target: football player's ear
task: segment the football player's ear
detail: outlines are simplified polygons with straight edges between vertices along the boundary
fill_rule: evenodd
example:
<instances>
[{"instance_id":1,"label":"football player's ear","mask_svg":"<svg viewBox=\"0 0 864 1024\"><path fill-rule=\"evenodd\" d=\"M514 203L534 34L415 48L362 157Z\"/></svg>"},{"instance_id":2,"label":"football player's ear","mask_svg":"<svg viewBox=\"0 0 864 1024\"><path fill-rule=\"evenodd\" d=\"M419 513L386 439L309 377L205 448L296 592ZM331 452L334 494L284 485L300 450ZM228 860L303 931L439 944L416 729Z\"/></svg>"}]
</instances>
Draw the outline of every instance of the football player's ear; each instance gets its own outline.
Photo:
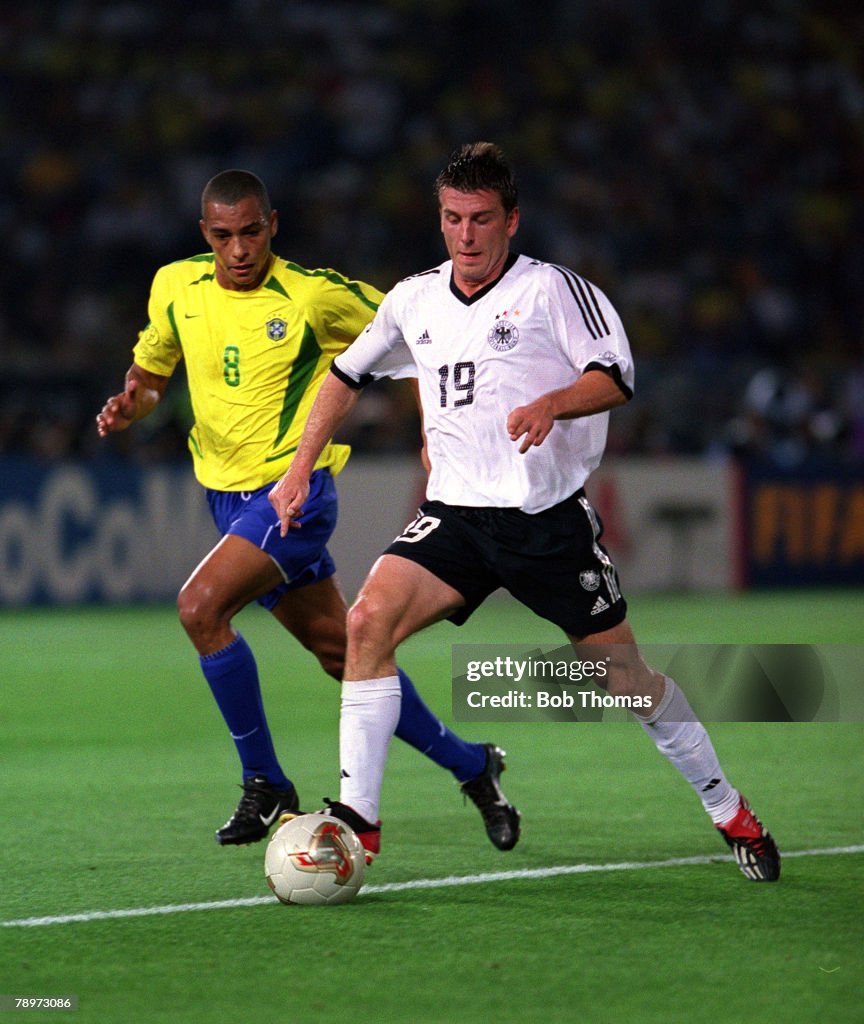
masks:
<instances>
[{"instance_id":1,"label":"football player's ear","mask_svg":"<svg viewBox=\"0 0 864 1024\"><path fill-rule=\"evenodd\" d=\"M270 233L271 237L275 236L278 231L279 222L278 217L278 213L276 210L272 210L270 216Z\"/></svg>"},{"instance_id":2,"label":"football player's ear","mask_svg":"<svg viewBox=\"0 0 864 1024\"><path fill-rule=\"evenodd\" d=\"M513 237L517 233L519 225L519 208L515 207L507 216L506 223L506 234L508 239Z\"/></svg>"}]
</instances>

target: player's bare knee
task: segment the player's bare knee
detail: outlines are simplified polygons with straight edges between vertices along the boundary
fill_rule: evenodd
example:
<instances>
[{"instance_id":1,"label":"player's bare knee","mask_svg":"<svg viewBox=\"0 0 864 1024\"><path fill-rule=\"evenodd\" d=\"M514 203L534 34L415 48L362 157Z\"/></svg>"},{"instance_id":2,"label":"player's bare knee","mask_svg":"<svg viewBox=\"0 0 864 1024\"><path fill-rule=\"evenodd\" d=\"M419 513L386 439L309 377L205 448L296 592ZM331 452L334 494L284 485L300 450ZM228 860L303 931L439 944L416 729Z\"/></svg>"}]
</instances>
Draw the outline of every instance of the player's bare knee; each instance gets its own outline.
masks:
<instances>
[{"instance_id":1,"label":"player's bare knee","mask_svg":"<svg viewBox=\"0 0 864 1024\"><path fill-rule=\"evenodd\" d=\"M391 631L389 627L389 622L384 613L384 608L373 598L365 597L353 605L349 610L346 622L349 645L355 649L380 650L390 646Z\"/></svg>"},{"instance_id":2,"label":"player's bare knee","mask_svg":"<svg viewBox=\"0 0 864 1024\"><path fill-rule=\"evenodd\" d=\"M346 619L346 627L348 642L355 642L365 639L374 630L374 612L366 603L354 604L349 610Z\"/></svg>"},{"instance_id":3,"label":"player's bare knee","mask_svg":"<svg viewBox=\"0 0 864 1024\"><path fill-rule=\"evenodd\" d=\"M219 617L214 615L211 603L207 599L207 595L200 587L185 585L178 594L177 603L178 616L183 627L193 641L202 634L213 628L215 620Z\"/></svg>"}]
</instances>

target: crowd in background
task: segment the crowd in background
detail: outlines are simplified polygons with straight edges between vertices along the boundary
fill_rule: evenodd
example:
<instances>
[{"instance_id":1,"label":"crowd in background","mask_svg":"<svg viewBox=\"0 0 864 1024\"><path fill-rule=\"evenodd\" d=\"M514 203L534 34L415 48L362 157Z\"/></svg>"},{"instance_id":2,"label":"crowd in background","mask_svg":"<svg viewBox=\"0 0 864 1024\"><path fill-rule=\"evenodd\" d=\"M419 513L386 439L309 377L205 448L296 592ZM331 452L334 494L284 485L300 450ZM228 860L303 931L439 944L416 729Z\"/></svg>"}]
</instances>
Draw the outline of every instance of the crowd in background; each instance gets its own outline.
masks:
<instances>
[{"instance_id":1,"label":"crowd in background","mask_svg":"<svg viewBox=\"0 0 864 1024\"><path fill-rule=\"evenodd\" d=\"M307 267L328 266L383 288L444 258L430 185L449 150L482 137L500 143L516 165L522 190L518 251L572 267L606 291L624 320L637 359L637 398L613 416L609 450L618 453L758 453L788 464L816 458L864 461L864 8L839 2L699 0L683 5L666 0L548 0L543 4L481 0L377 0L373 2L145 0L57 0L9 8L0 19L0 223L5 244L0 266L0 347L6 386L0 392L0 454L25 453L45 458L94 457L105 449L92 424L105 396L117 392L145 317L149 284L158 265L205 249L197 224L201 186L227 166L252 169L266 181L282 222L274 250ZM358 406L347 437L360 449L389 452L417 447L417 419L404 388L381 386ZM153 421L109 442L111 450L149 459L182 456L189 419L183 388L174 386Z\"/></svg>"}]
</instances>

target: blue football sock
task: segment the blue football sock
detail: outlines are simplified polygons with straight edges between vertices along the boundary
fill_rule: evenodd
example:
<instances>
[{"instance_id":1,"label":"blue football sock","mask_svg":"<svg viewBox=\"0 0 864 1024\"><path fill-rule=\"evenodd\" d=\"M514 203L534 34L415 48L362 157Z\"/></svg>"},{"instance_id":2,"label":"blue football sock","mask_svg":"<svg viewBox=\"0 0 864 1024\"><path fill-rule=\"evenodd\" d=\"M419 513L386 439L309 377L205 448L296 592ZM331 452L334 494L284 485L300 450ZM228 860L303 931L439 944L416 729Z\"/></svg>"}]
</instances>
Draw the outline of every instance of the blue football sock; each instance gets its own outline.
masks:
<instances>
[{"instance_id":1,"label":"blue football sock","mask_svg":"<svg viewBox=\"0 0 864 1024\"><path fill-rule=\"evenodd\" d=\"M446 727L422 701L411 680L403 670L399 669L398 673L401 685L401 712L395 732L397 737L415 748L440 766L450 771L460 783L475 778L486 768L486 750L482 744L466 742Z\"/></svg>"},{"instance_id":2,"label":"blue football sock","mask_svg":"<svg viewBox=\"0 0 864 1024\"><path fill-rule=\"evenodd\" d=\"M230 644L217 652L199 657L201 668L234 741L242 766L244 780L260 775L279 788L287 788L289 783L277 759L263 708L257 668L253 653L244 638L238 633Z\"/></svg>"}]
</instances>

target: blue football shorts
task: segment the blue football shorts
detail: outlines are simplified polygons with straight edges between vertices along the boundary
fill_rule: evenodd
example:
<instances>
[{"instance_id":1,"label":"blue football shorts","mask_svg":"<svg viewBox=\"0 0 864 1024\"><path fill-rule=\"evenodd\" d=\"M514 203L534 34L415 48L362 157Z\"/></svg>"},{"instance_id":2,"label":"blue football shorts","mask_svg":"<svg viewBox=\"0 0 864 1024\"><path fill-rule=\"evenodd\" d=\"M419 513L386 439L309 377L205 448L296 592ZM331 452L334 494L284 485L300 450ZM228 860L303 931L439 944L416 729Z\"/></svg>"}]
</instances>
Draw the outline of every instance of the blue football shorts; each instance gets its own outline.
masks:
<instances>
[{"instance_id":1,"label":"blue football shorts","mask_svg":"<svg viewBox=\"0 0 864 1024\"><path fill-rule=\"evenodd\" d=\"M268 499L273 483L251 492L228 492L206 489L208 504L215 523L221 535L234 535L242 537L254 544L271 557L286 581L256 600L264 607L271 611L284 593L328 578L335 573L335 564L326 546L335 528L338 514L338 502L335 483L329 469L318 469L310 477L310 492L298 521L302 528L290 530L286 537L281 537L279 520Z\"/></svg>"}]
</instances>

